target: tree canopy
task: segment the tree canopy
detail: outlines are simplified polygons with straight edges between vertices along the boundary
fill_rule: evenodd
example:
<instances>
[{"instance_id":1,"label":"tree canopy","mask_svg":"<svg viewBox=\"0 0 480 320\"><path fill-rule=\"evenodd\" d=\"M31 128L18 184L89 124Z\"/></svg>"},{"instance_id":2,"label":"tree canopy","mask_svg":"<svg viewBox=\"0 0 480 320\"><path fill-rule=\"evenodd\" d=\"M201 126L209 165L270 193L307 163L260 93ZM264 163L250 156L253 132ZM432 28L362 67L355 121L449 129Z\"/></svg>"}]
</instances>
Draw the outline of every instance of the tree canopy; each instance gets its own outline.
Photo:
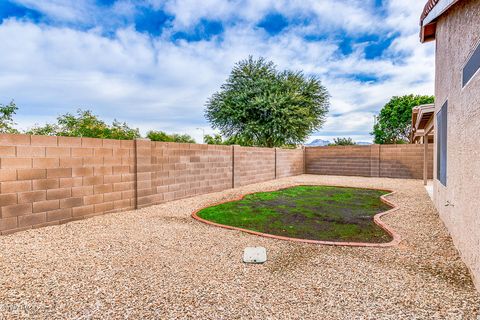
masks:
<instances>
[{"instance_id":1,"label":"tree canopy","mask_svg":"<svg viewBox=\"0 0 480 320\"><path fill-rule=\"evenodd\" d=\"M217 145L221 145L225 143L224 142L221 135L219 134L217 134L211 135L208 134L204 136L203 140L204 140L203 142L207 144Z\"/></svg>"},{"instance_id":2,"label":"tree canopy","mask_svg":"<svg viewBox=\"0 0 480 320\"><path fill-rule=\"evenodd\" d=\"M37 135L81 137L127 140L131 140L142 137L138 128L132 128L125 122L121 122L115 119L110 125L89 110L78 109L75 114L67 113L59 116L56 123L49 123L42 125L37 125L22 132L26 134ZM21 133L14 127L13 116L18 108L13 102L5 106L0 104L0 133ZM195 140L187 134L168 134L162 131L149 131L146 136L153 141L158 141L188 143L195 143Z\"/></svg>"},{"instance_id":3,"label":"tree canopy","mask_svg":"<svg viewBox=\"0 0 480 320\"><path fill-rule=\"evenodd\" d=\"M147 136L146 137L150 139L152 141L171 142L184 143L196 143L196 142L190 135L186 134L168 134L162 131L152 131L154 130L147 132Z\"/></svg>"},{"instance_id":4,"label":"tree canopy","mask_svg":"<svg viewBox=\"0 0 480 320\"><path fill-rule=\"evenodd\" d=\"M334 138L333 141L334 142L328 145L332 146L341 146L356 145L352 138Z\"/></svg>"},{"instance_id":5,"label":"tree canopy","mask_svg":"<svg viewBox=\"0 0 480 320\"><path fill-rule=\"evenodd\" d=\"M233 138L227 139L223 139L223 138L220 134L208 135L208 134L204 136L204 143L208 144L217 145L230 145L237 144Z\"/></svg>"},{"instance_id":6,"label":"tree canopy","mask_svg":"<svg viewBox=\"0 0 480 320\"><path fill-rule=\"evenodd\" d=\"M26 134L47 135L60 136L81 137L130 140L141 137L138 129L130 128L124 121L123 123L116 120L110 125L106 123L91 111L78 109L76 114L67 113L58 117L57 119L57 123L51 124L46 124L42 126L36 126L25 132Z\"/></svg>"},{"instance_id":7,"label":"tree canopy","mask_svg":"<svg viewBox=\"0 0 480 320\"><path fill-rule=\"evenodd\" d=\"M434 97L425 95L412 95L398 96L394 96L382 109L373 128L374 143L379 144L390 144L407 143L409 140L409 136L411 129L412 109L416 106L433 103L434 101Z\"/></svg>"},{"instance_id":8,"label":"tree canopy","mask_svg":"<svg viewBox=\"0 0 480 320\"><path fill-rule=\"evenodd\" d=\"M222 136L229 140L241 145L254 146L277 147L302 143L313 132L319 129L324 124L329 105L329 96L327 90L316 77L306 77L301 71L278 71L273 62L267 61L263 58L256 59L250 58L240 61L234 66L228 79L212 97L207 101L205 115L213 128L220 130Z\"/></svg>"},{"instance_id":9,"label":"tree canopy","mask_svg":"<svg viewBox=\"0 0 480 320\"><path fill-rule=\"evenodd\" d=\"M16 105L13 100L7 105L0 104L0 133L18 133L18 130L13 127L17 124L13 121L13 117L18 109Z\"/></svg>"}]
</instances>

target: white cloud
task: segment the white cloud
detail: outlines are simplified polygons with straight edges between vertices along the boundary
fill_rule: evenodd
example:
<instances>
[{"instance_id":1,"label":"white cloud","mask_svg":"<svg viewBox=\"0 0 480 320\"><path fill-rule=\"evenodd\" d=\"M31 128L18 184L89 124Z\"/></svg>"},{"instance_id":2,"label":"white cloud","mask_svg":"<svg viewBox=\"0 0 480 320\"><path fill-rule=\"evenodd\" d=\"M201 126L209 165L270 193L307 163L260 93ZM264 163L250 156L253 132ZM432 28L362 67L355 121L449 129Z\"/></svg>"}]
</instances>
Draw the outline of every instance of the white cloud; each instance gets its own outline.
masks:
<instances>
[{"instance_id":1,"label":"white cloud","mask_svg":"<svg viewBox=\"0 0 480 320\"><path fill-rule=\"evenodd\" d=\"M73 22L85 22L89 17L89 13L95 12L95 7L93 1L85 0L68 1L66 0L14 0L15 2L28 8L37 10L53 18L61 20L67 20Z\"/></svg>"}]
</instances>

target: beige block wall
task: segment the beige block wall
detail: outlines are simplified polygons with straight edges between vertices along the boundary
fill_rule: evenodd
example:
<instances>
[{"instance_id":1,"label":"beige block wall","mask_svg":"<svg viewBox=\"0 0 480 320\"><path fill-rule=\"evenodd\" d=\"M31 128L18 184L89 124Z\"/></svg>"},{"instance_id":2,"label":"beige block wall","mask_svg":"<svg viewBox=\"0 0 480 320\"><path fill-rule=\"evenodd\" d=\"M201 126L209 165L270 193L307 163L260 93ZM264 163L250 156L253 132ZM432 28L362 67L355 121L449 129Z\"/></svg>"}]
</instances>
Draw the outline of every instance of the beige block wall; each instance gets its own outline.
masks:
<instances>
[{"instance_id":1,"label":"beige block wall","mask_svg":"<svg viewBox=\"0 0 480 320\"><path fill-rule=\"evenodd\" d=\"M133 141L125 141L98 139L18 135L4 135L0 136L0 203L1 209L0 230L1 234L27 229L33 226L43 226L66 222L112 211L130 209L134 207L134 154Z\"/></svg>"},{"instance_id":2,"label":"beige block wall","mask_svg":"<svg viewBox=\"0 0 480 320\"><path fill-rule=\"evenodd\" d=\"M0 135L0 232L4 234L30 228L62 223L104 213L139 208L192 196L304 173L305 166L309 173L353 175L378 176L394 175L404 177L420 172L422 168L404 169L416 165L421 165L418 154L411 150L423 150L422 146L403 147L366 146L314 148L299 149L260 148L152 142L146 138L133 141L20 135Z\"/></svg>"},{"instance_id":3,"label":"beige block wall","mask_svg":"<svg viewBox=\"0 0 480 320\"><path fill-rule=\"evenodd\" d=\"M424 145L404 144L406 145L381 145L359 146L338 146L312 147L306 148L305 154L306 168L306 173L315 174L332 175L363 176L422 179L423 177L423 155ZM428 155L428 168L429 178L432 178L433 164L433 145L430 145Z\"/></svg>"},{"instance_id":4,"label":"beige block wall","mask_svg":"<svg viewBox=\"0 0 480 320\"><path fill-rule=\"evenodd\" d=\"M370 159L371 153L370 146L327 146L323 147L306 147L306 173L326 175L366 176L370 176Z\"/></svg>"},{"instance_id":5,"label":"beige block wall","mask_svg":"<svg viewBox=\"0 0 480 320\"><path fill-rule=\"evenodd\" d=\"M162 202L163 198L156 191L154 184L154 159L152 156L152 142L148 139L137 139L135 142L136 164L136 200L137 208L141 208Z\"/></svg>"},{"instance_id":6,"label":"beige block wall","mask_svg":"<svg viewBox=\"0 0 480 320\"><path fill-rule=\"evenodd\" d=\"M434 179L434 201L437 209L463 259L474 275L476 285L480 290L480 198L478 194L480 187L480 73L476 74L469 83L462 90L462 70L471 53L476 47L480 40L480 1L466 0L459 2L440 18L437 24L436 41L436 79L435 83L436 113L448 98L447 169L447 185L443 186L438 180ZM445 206L447 201L455 206Z\"/></svg>"},{"instance_id":7,"label":"beige block wall","mask_svg":"<svg viewBox=\"0 0 480 320\"><path fill-rule=\"evenodd\" d=\"M234 187L238 187L246 185L275 179L275 148L264 148L248 147L234 146Z\"/></svg>"},{"instance_id":8,"label":"beige block wall","mask_svg":"<svg viewBox=\"0 0 480 320\"><path fill-rule=\"evenodd\" d=\"M142 183L139 187L139 206L146 206L202 194L224 190L232 187L232 146L223 146L192 144L155 142L146 141L150 150L149 156L151 160L148 165L149 171L144 178L151 181Z\"/></svg>"},{"instance_id":9,"label":"beige block wall","mask_svg":"<svg viewBox=\"0 0 480 320\"><path fill-rule=\"evenodd\" d=\"M303 174L304 170L304 149L284 149L276 148L276 178L279 178L291 176Z\"/></svg>"},{"instance_id":10,"label":"beige block wall","mask_svg":"<svg viewBox=\"0 0 480 320\"><path fill-rule=\"evenodd\" d=\"M387 177L403 178L407 179L412 178L419 179L423 178L423 160L424 145L420 144L406 144L402 145L380 145L380 177ZM428 149L428 163L427 170L429 179L433 179L433 144L429 144Z\"/></svg>"},{"instance_id":11,"label":"beige block wall","mask_svg":"<svg viewBox=\"0 0 480 320\"><path fill-rule=\"evenodd\" d=\"M0 134L0 233L5 234L30 228L62 223L110 212L145 207L164 202L207 193L274 179L277 175L284 177L303 173L303 150L287 150L277 149L152 142L147 139L128 141L97 139Z\"/></svg>"}]
</instances>

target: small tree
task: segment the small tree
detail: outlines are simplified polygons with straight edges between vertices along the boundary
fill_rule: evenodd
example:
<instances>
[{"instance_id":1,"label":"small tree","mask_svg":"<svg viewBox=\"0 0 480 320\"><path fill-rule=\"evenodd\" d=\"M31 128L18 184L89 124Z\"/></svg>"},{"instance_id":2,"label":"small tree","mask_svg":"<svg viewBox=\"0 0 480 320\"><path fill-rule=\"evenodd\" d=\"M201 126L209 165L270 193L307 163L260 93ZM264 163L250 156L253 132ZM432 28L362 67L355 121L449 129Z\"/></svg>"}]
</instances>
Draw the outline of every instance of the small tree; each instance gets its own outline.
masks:
<instances>
[{"instance_id":1,"label":"small tree","mask_svg":"<svg viewBox=\"0 0 480 320\"><path fill-rule=\"evenodd\" d=\"M115 119L114 120L112 124L109 129L109 138L111 139L126 140L133 140L141 137L140 133L138 128L130 128L126 122L120 122Z\"/></svg>"},{"instance_id":2,"label":"small tree","mask_svg":"<svg viewBox=\"0 0 480 320\"><path fill-rule=\"evenodd\" d=\"M43 126L35 125L35 126L29 129L24 132L25 134L34 135L39 135L54 136L58 135L59 129L57 125L55 124L46 124Z\"/></svg>"},{"instance_id":3,"label":"small tree","mask_svg":"<svg viewBox=\"0 0 480 320\"><path fill-rule=\"evenodd\" d=\"M381 144L390 144L407 143L409 140L409 136L411 129L412 109L416 106L426 104L434 103L434 96L406 95L400 97L396 96L392 97L390 101L382 108L373 129L372 135L374 135L374 143Z\"/></svg>"},{"instance_id":4,"label":"small tree","mask_svg":"<svg viewBox=\"0 0 480 320\"><path fill-rule=\"evenodd\" d=\"M57 135L63 136L80 137L103 138L107 138L108 134L108 127L106 123L95 115L89 110L85 110L78 109L76 114L67 113L58 117L57 119L59 131L58 130Z\"/></svg>"},{"instance_id":5,"label":"small tree","mask_svg":"<svg viewBox=\"0 0 480 320\"><path fill-rule=\"evenodd\" d=\"M7 105L0 104L0 133L18 133L18 130L13 127L17 124L13 121L13 117L18 109L18 108L14 102L13 100Z\"/></svg>"},{"instance_id":6,"label":"small tree","mask_svg":"<svg viewBox=\"0 0 480 320\"><path fill-rule=\"evenodd\" d=\"M204 136L204 143L214 145L220 145L224 144L222 137L220 134L208 135L208 134Z\"/></svg>"},{"instance_id":7,"label":"small tree","mask_svg":"<svg viewBox=\"0 0 480 320\"><path fill-rule=\"evenodd\" d=\"M152 141L169 142L186 143L195 143L195 141L190 135L186 134L168 134L162 131L157 131L153 130L148 132L146 137L148 138Z\"/></svg>"},{"instance_id":8,"label":"small tree","mask_svg":"<svg viewBox=\"0 0 480 320\"><path fill-rule=\"evenodd\" d=\"M152 130L153 131L148 131L146 137L150 139L151 141L170 142L171 142L171 137L166 133L162 131L158 131Z\"/></svg>"},{"instance_id":9,"label":"small tree","mask_svg":"<svg viewBox=\"0 0 480 320\"><path fill-rule=\"evenodd\" d=\"M306 77L302 72L284 71L278 71L273 63L261 58L257 60L250 57L235 65L228 79L221 87L220 91L213 94L206 104L205 116L213 127L221 130L221 135L241 145L251 145L271 147L302 143L309 135L323 125L329 107L327 90L316 77Z\"/></svg>"},{"instance_id":10,"label":"small tree","mask_svg":"<svg viewBox=\"0 0 480 320\"><path fill-rule=\"evenodd\" d=\"M117 139L130 140L141 137L138 129L131 128L124 122L122 123L116 120L113 121L112 125L109 125L95 115L89 110L84 110L78 109L76 114L67 113L58 117L56 124L46 124L43 126L36 126L24 132L28 134L60 136L79 137L85 137L111 139Z\"/></svg>"},{"instance_id":11,"label":"small tree","mask_svg":"<svg viewBox=\"0 0 480 320\"><path fill-rule=\"evenodd\" d=\"M220 134L208 135L208 134L204 136L204 143L208 144L217 145L229 145L238 144L233 138L227 139L224 140L222 136Z\"/></svg>"},{"instance_id":12,"label":"small tree","mask_svg":"<svg viewBox=\"0 0 480 320\"><path fill-rule=\"evenodd\" d=\"M341 146L356 145L352 138L334 138L333 141L334 142L328 145L332 146Z\"/></svg>"},{"instance_id":13,"label":"small tree","mask_svg":"<svg viewBox=\"0 0 480 320\"><path fill-rule=\"evenodd\" d=\"M171 135L173 143L174 142L181 143L196 143L195 139L189 135L187 134L173 134Z\"/></svg>"}]
</instances>

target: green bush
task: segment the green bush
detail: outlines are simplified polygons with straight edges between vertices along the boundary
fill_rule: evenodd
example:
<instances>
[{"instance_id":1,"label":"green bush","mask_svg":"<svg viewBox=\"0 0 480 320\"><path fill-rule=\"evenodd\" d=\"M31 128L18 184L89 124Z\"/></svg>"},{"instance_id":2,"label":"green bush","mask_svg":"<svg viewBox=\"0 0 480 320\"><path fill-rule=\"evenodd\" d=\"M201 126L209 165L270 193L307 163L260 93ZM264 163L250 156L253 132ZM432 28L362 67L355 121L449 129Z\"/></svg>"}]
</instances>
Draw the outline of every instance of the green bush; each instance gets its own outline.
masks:
<instances>
[{"instance_id":1,"label":"green bush","mask_svg":"<svg viewBox=\"0 0 480 320\"><path fill-rule=\"evenodd\" d=\"M17 129L13 127L17 124L13 121L13 117L18 109L18 108L14 102L13 100L7 105L0 104L0 133L19 133Z\"/></svg>"},{"instance_id":2,"label":"green bush","mask_svg":"<svg viewBox=\"0 0 480 320\"><path fill-rule=\"evenodd\" d=\"M334 142L328 145L330 146L341 146L356 145L352 138L334 138L333 141Z\"/></svg>"},{"instance_id":3,"label":"green bush","mask_svg":"<svg viewBox=\"0 0 480 320\"><path fill-rule=\"evenodd\" d=\"M169 142L186 143L196 143L195 141L190 135L186 134L168 134L162 131L155 131L154 130L147 132L147 138L148 138L152 141Z\"/></svg>"},{"instance_id":4,"label":"green bush","mask_svg":"<svg viewBox=\"0 0 480 320\"><path fill-rule=\"evenodd\" d=\"M56 124L46 124L43 126L36 126L25 132L26 134L59 136L78 137L84 137L110 139L115 139L130 140L141 137L138 129L130 128L124 121L123 123L116 120L113 121L112 125L107 124L91 111L78 109L76 114L67 113L58 117Z\"/></svg>"}]
</instances>

